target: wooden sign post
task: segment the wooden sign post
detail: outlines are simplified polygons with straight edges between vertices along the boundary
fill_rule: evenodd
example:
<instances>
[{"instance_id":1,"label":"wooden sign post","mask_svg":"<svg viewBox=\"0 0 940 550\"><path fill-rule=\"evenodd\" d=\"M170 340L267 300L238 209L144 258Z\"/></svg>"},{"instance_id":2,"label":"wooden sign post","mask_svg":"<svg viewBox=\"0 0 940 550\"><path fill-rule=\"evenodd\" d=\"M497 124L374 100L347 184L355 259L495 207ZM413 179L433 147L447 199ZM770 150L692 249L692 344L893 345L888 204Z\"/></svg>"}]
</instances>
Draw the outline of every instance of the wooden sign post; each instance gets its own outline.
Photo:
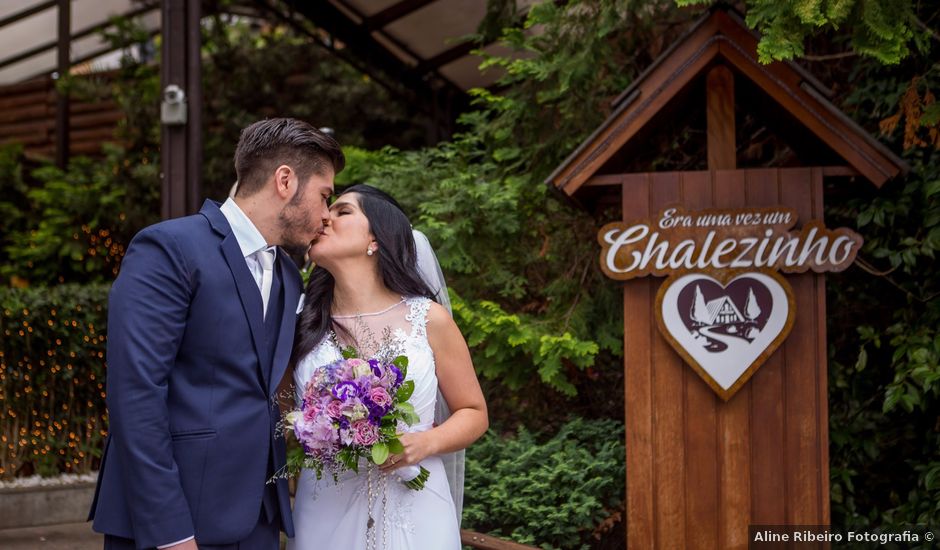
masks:
<instances>
[{"instance_id":1,"label":"wooden sign post","mask_svg":"<svg viewBox=\"0 0 940 550\"><path fill-rule=\"evenodd\" d=\"M828 525L829 503L825 272L843 270L853 261L862 239L849 229L827 230L823 224L823 182L826 177L863 177L878 186L906 169L905 164L829 103L822 86L794 64L759 64L755 38L736 15L719 8L709 13L617 99L613 114L546 181L587 208L619 196L623 219L599 230L601 268L611 277L624 281L624 334L627 544L629 548L746 548L751 525ZM680 172L627 172L623 170L665 113L682 112L704 108L707 122L707 170ZM796 136L786 165L738 169L735 111L749 107L787 138ZM740 87L752 96L742 105Z\"/></svg>"}]
</instances>

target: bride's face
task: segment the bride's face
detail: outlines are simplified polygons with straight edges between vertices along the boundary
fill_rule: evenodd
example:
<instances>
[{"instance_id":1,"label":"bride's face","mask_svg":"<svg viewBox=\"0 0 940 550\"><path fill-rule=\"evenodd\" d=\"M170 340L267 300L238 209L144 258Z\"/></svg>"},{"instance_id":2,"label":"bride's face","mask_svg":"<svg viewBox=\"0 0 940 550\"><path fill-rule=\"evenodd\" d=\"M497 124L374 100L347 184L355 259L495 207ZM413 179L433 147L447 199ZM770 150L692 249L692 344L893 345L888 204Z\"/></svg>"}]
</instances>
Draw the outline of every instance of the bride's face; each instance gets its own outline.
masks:
<instances>
[{"instance_id":1,"label":"bride's face","mask_svg":"<svg viewBox=\"0 0 940 550\"><path fill-rule=\"evenodd\" d=\"M339 197L330 208L329 223L324 226L321 234L310 248L308 254L310 259L319 265L327 267L339 260L350 258L367 256L367 251L370 247L377 253L377 244L370 230L369 221L360 207L360 196L356 193L348 193Z\"/></svg>"}]
</instances>

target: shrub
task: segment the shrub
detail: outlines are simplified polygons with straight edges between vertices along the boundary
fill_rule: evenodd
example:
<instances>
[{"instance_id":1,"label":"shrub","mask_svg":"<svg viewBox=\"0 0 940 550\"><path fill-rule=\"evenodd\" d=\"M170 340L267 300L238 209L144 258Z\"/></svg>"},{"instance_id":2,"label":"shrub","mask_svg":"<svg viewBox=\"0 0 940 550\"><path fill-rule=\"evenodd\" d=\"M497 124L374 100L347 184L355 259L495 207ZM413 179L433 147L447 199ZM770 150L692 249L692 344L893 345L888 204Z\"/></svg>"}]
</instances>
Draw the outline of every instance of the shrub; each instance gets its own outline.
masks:
<instances>
[{"instance_id":1,"label":"shrub","mask_svg":"<svg viewBox=\"0 0 940 550\"><path fill-rule=\"evenodd\" d=\"M590 420L575 418L568 422L550 439L542 441L522 427L514 437L503 438L491 432L468 449L463 527L546 548L587 548L592 540L616 523L617 512L622 509L625 483L625 457L623 423L612 420ZM623 533L615 533L622 542Z\"/></svg>"},{"instance_id":2,"label":"shrub","mask_svg":"<svg viewBox=\"0 0 940 550\"><path fill-rule=\"evenodd\" d=\"M104 373L105 369L105 334L108 285L64 285L56 287L29 289L0 288L0 330L3 336L0 340L0 418L2 422L0 464L0 479L33 474L52 475L60 472L87 473L98 465L106 425Z\"/></svg>"}]
</instances>

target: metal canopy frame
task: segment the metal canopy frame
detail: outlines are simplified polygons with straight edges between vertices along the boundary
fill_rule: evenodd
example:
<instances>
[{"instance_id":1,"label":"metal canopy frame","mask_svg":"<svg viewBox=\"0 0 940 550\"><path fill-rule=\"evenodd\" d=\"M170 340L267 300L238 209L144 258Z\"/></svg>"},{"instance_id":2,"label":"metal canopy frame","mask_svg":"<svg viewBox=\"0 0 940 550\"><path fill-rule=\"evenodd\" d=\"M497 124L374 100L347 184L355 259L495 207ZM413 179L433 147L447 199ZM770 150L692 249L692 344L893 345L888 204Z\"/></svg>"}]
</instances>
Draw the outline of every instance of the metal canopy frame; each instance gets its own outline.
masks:
<instances>
[{"instance_id":1,"label":"metal canopy frame","mask_svg":"<svg viewBox=\"0 0 940 550\"><path fill-rule=\"evenodd\" d=\"M473 86L490 87L498 76L499 68L483 76L474 68L473 51L496 48L497 44L472 39L485 13L486 0L240 0L223 10L260 17L274 17L292 25L394 93L430 115L429 141L446 139L455 131L455 115L470 102L465 90ZM173 217L195 212L201 192L201 62L199 50L201 16L221 9L214 0L100 0L35 0L0 10L0 30L18 28L25 37L24 26L38 25L27 21L48 21L52 10L58 10L55 40L41 41L36 33L21 47L8 47L0 57L0 69L16 82L48 75L52 70L65 75L77 64L90 61L110 52L110 48L93 43L89 37L113 25L105 16L113 12L126 17L145 18L152 36L163 31L161 86L176 84L187 93L187 124L162 127L162 216ZM69 99L64 93L57 96L55 156L60 167L67 164L69 153ZM432 28L438 16L446 20L447 37L441 39L442 29ZM158 9L162 17L158 26L153 18ZM423 34L424 28L434 33L433 41ZM49 63L49 54L56 52L54 65ZM531 1L518 0L523 10ZM94 15L89 22L88 10Z\"/></svg>"}]
</instances>

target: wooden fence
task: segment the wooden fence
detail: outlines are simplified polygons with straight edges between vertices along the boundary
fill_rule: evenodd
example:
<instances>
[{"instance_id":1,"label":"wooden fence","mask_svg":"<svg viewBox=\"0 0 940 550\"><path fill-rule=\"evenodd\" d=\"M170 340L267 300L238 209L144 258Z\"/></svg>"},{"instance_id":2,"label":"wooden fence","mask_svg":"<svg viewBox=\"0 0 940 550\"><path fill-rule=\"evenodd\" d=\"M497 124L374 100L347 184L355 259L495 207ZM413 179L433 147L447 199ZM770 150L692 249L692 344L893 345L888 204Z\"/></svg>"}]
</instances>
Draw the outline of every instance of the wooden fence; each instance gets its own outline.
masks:
<instances>
[{"instance_id":1,"label":"wooden fence","mask_svg":"<svg viewBox=\"0 0 940 550\"><path fill-rule=\"evenodd\" d=\"M36 79L11 85L0 86L0 145L14 142L22 144L26 155L51 158L55 157L56 109L55 81L48 77ZM114 133L117 123L123 116L116 103L110 100L87 102L72 100L70 104L69 128L70 155L93 155L100 152L102 143L114 140Z\"/></svg>"}]
</instances>

